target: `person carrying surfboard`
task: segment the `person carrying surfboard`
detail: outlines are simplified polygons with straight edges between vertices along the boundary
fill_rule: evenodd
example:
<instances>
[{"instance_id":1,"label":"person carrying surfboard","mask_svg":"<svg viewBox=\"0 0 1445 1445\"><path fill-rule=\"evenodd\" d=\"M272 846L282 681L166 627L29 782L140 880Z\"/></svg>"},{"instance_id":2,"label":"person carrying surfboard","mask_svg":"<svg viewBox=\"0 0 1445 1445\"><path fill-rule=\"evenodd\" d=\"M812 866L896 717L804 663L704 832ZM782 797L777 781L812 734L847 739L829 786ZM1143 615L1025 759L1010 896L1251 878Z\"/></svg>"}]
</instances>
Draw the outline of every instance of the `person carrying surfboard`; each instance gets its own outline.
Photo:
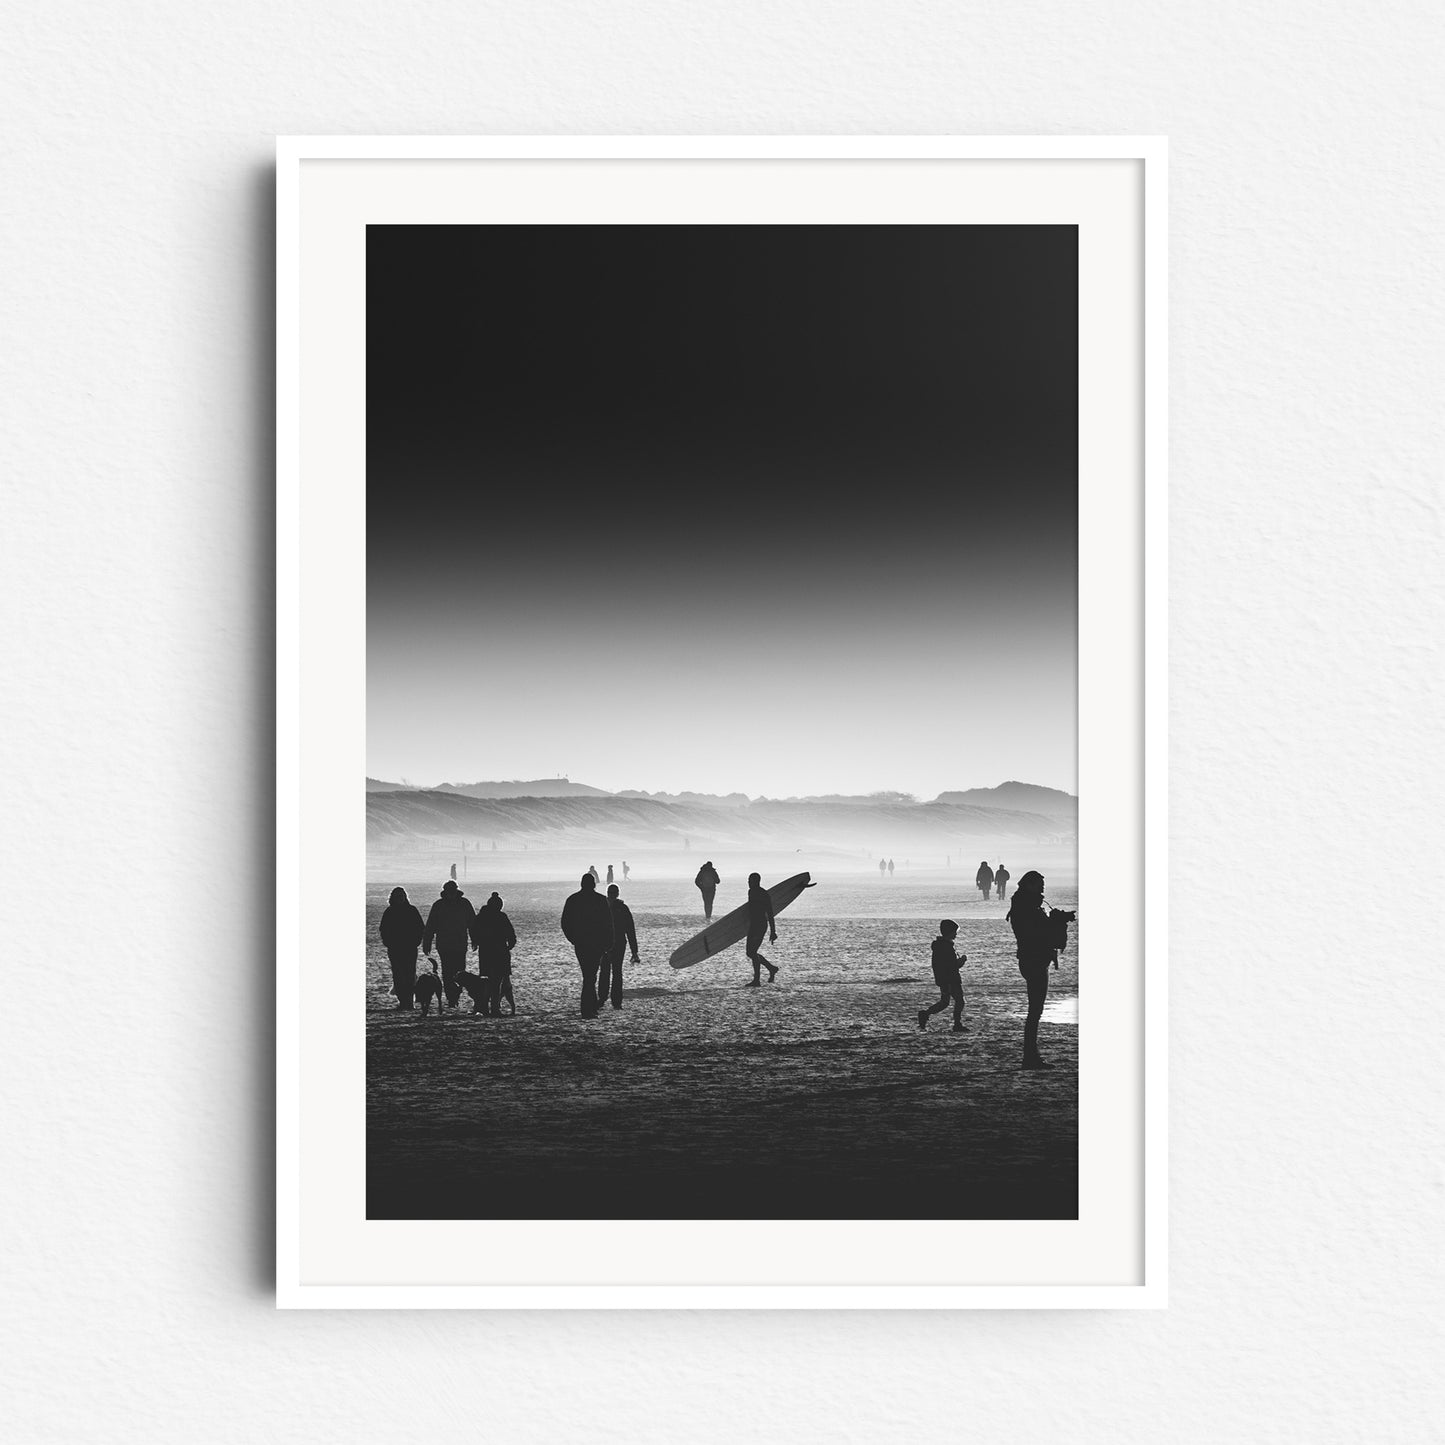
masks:
<instances>
[{"instance_id":1,"label":"person carrying surfboard","mask_svg":"<svg viewBox=\"0 0 1445 1445\"><path fill-rule=\"evenodd\" d=\"M720 876L709 859L701 867L695 877L695 886L701 891L706 919L711 920L716 890L721 881Z\"/></svg>"},{"instance_id":2,"label":"person carrying surfboard","mask_svg":"<svg viewBox=\"0 0 1445 1445\"><path fill-rule=\"evenodd\" d=\"M753 966L753 978L748 987L760 986L761 967L768 968L770 984L775 978L779 968L766 959L759 951L766 929L771 943L776 943L778 938L772 902L766 890L761 887L761 875L755 872L749 875L748 907L749 911L748 932L746 940L746 954Z\"/></svg>"}]
</instances>

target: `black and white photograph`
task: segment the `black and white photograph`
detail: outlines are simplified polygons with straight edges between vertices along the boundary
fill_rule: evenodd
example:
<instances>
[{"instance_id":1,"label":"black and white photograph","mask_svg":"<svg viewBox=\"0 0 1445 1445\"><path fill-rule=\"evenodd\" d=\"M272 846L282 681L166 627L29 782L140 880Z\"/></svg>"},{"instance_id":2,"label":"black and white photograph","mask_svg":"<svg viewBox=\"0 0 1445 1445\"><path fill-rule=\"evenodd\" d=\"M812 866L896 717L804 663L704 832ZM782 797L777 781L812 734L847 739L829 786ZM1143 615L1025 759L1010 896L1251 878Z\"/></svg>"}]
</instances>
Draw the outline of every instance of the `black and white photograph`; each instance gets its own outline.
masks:
<instances>
[{"instance_id":1,"label":"black and white photograph","mask_svg":"<svg viewBox=\"0 0 1445 1445\"><path fill-rule=\"evenodd\" d=\"M1088 904L1078 890L1079 239L1077 225L369 225L365 243L366 688L365 907L365 1207L368 1220L1075 1220L1079 1211L1080 938Z\"/></svg>"}]
</instances>

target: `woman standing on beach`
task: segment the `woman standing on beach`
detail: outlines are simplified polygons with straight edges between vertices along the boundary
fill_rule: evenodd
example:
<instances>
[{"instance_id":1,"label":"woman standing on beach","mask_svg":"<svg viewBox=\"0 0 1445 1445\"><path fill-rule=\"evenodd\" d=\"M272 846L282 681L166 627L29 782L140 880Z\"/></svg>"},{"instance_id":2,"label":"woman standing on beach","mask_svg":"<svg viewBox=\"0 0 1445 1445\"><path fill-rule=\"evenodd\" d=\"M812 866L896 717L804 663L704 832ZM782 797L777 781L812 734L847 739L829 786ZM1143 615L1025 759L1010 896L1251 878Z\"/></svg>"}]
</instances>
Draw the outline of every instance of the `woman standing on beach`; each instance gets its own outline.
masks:
<instances>
[{"instance_id":1,"label":"woman standing on beach","mask_svg":"<svg viewBox=\"0 0 1445 1445\"><path fill-rule=\"evenodd\" d=\"M1044 878L1039 872L1030 870L1019 879L1007 918L1011 925L1016 941L1019 970L1027 986L1028 1006L1024 1032L1024 1069L1047 1069L1053 1067L1041 1058L1037 1045L1038 1028L1047 994L1049 968L1057 966L1057 946L1043 898Z\"/></svg>"}]
</instances>

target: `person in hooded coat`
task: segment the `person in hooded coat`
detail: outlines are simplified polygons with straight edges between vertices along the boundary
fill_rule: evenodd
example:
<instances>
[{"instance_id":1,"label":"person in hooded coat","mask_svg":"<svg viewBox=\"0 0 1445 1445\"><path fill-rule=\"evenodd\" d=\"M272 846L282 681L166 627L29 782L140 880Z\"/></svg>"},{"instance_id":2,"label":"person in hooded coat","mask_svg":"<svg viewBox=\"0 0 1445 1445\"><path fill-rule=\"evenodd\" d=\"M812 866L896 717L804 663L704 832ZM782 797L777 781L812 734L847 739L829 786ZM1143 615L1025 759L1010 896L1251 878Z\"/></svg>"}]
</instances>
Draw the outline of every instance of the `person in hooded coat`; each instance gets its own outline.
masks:
<instances>
[{"instance_id":1,"label":"person in hooded coat","mask_svg":"<svg viewBox=\"0 0 1445 1445\"><path fill-rule=\"evenodd\" d=\"M1057 951L1043 895L1044 879L1040 873L1030 870L1019 879L1007 918L1015 935L1019 970L1026 983L1028 1004L1024 1033L1024 1069L1045 1069L1053 1067L1041 1058L1037 1044L1038 1028L1046 999L1050 966L1057 968Z\"/></svg>"},{"instance_id":2,"label":"person in hooded coat","mask_svg":"<svg viewBox=\"0 0 1445 1445\"><path fill-rule=\"evenodd\" d=\"M424 925L420 912L410 901L404 888L396 887L390 893L388 906L381 916L379 927L380 938L387 951L393 979L393 991L398 1001L397 1008L407 1010L413 1009L418 951L423 937Z\"/></svg>"},{"instance_id":3,"label":"person in hooded coat","mask_svg":"<svg viewBox=\"0 0 1445 1445\"><path fill-rule=\"evenodd\" d=\"M982 861L976 874L976 884L985 900L989 899L991 893L994 877L993 871L985 860Z\"/></svg>"},{"instance_id":4,"label":"person in hooded coat","mask_svg":"<svg viewBox=\"0 0 1445 1445\"><path fill-rule=\"evenodd\" d=\"M501 1015L500 1001L504 991L510 996L511 952L517 942L515 930L504 911L502 898L495 890L475 917L470 930L471 937L477 949L477 972L489 981L485 1006L479 1011L497 1018Z\"/></svg>"},{"instance_id":5,"label":"person in hooded coat","mask_svg":"<svg viewBox=\"0 0 1445 1445\"><path fill-rule=\"evenodd\" d=\"M596 1018L599 1011L597 980L604 956L613 946L612 914L607 900L596 892L597 879L590 872L582 875L579 891L569 896L565 902L560 921L561 931L573 946L582 977L581 1016L588 1019Z\"/></svg>"},{"instance_id":6,"label":"person in hooded coat","mask_svg":"<svg viewBox=\"0 0 1445 1445\"><path fill-rule=\"evenodd\" d=\"M612 920L613 944L604 957L600 972L598 986L599 1005L609 998L614 1009L622 1008L623 968L624 954L630 944L632 963L640 962L634 920L630 909L620 897L619 887L615 883L608 886L607 895Z\"/></svg>"},{"instance_id":7,"label":"person in hooded coat","mask_svg":"<svg viewBox=\"0 0 1445 1445\"><path fill-rule=\"evenodd\" d=\"M459 976L465 969L467 954L470 944L470 930L475 918L475 911L455 880L448 880L429 912L422 940L423 952L429 952L435 941L441 962L441 975L448 1007L455 1008L461 992Z\"/></svg>"},{"instance_id":8,"label":"person in hooded coat","mask_svg":"<svg viewBox=\"0 0 1445 1445\"><path fill-rule=\"evenodd\" d=\"M702 895L706 920L711 920L716 890L720 883L720 876L710 860L703 864L695 876L695 885Z\"/></svg>"}]
</instances>

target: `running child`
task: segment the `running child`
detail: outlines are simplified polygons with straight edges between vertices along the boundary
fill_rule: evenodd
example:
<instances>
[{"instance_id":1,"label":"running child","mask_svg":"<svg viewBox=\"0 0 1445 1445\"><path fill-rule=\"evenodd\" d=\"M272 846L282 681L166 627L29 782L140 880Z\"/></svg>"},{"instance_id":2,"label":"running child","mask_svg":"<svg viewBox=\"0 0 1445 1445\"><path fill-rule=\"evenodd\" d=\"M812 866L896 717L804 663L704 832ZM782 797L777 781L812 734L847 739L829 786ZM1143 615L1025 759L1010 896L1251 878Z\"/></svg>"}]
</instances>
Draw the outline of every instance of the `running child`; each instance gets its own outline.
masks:
<instances>
[{"instance_id":1,"label":"running child","mask_svg":"<svg viewBox=\"0 0 1445 1445\"><path fill-rule=\"evenodd\" d=\"M940 990L940 997L936 1003L918 1012L918 1023L920 1030L926 1029L930 1016L953 1006L953 1033L965 1032L962 1020L964 1005L960 969L968 955L956 956L954 941L958 931L958 923L948 918L939 924L939 936L932 941L932 967L935 980Z\"/></svg>"}]
</instances>

